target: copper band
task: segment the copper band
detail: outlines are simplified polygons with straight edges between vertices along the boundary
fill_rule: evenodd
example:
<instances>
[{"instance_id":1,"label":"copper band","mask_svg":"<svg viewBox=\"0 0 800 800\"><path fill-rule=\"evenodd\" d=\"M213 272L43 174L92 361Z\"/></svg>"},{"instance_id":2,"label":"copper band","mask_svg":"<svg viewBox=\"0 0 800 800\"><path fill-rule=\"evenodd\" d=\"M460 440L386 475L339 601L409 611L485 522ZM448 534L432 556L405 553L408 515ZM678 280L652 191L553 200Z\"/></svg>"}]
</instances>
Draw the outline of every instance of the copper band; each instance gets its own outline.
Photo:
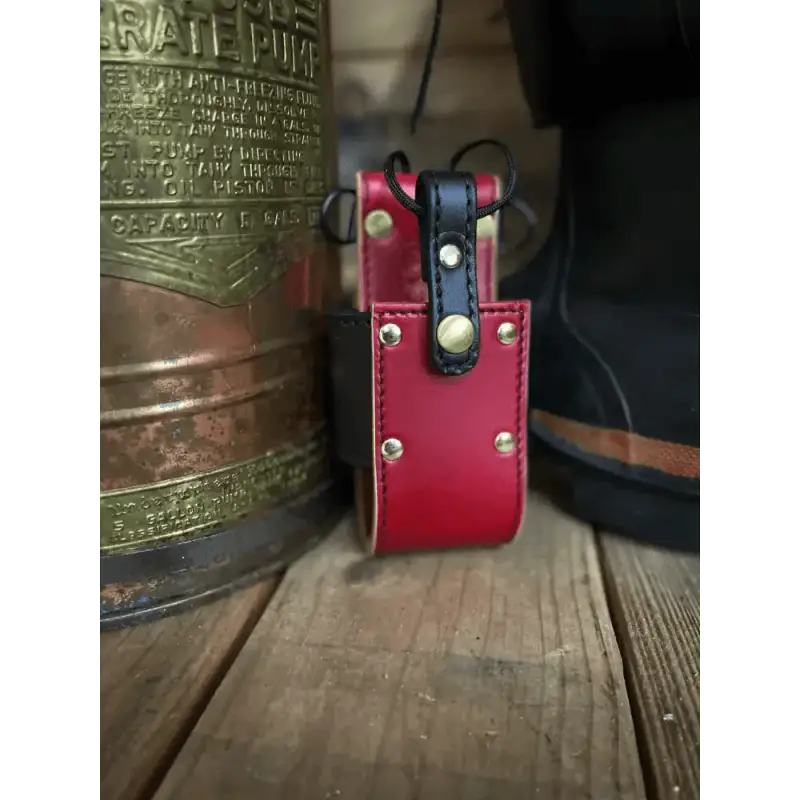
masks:
<instances>
[{"instance_id":1,"label":"copper band","mask_svg":"<svg viewBox=\"0 0 800 800\"><path fill-rule=\"evenodd\" d=\"M697 479L700 475L700 465L699 448L688 445L654 439L620 430L597 427L558 416L535 408L531 413L531 419L545 426L551 433L590 453L634 466L646 466L677 477Z\"/></svg>"}]
</instances>

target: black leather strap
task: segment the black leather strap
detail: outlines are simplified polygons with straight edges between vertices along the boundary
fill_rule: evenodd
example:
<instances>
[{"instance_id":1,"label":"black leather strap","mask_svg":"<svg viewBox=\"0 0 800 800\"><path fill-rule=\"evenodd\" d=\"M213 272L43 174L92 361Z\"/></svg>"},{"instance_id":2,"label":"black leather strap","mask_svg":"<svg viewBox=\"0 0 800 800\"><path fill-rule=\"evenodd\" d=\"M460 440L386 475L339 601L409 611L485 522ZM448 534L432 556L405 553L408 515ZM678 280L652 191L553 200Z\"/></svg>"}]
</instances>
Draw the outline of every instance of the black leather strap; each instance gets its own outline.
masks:
<instances>
[{"instance_id":1,"label":"black leather strap","mask_svg":"<svg viewBox=\"0 0 800 800\"><path fill-rule=\"evenodd\" d=\"M326 317L328 333L334 437L335 448L337 456L352 467L360 469L371 469L373 464L372 347L371 313L347 309L328 313Z\"/></svg>"},{"instance_id":2,"label":"black leather strap","mask_svg":"<svg viewBox=\"0 0 800 800\"><path fill-rule=\"evenodd\" d=\"M471 173L424 171L418 175L414 197L421 208L419 220L422 278L428 283L430 302L430 351L434 367L444 374L459 375L469 371L477 362L480 346L480 336L478 310L478 287L476 261L477 190L474 177ZM437 329L442 320L455 313L469 318L474 330L474 341L466 352L458 354L449 353L444 350L437 339ZM441 262L440 255L445 245L454 245L462 255L457 267L448 268Z\"/></svg>"}]
</instances>

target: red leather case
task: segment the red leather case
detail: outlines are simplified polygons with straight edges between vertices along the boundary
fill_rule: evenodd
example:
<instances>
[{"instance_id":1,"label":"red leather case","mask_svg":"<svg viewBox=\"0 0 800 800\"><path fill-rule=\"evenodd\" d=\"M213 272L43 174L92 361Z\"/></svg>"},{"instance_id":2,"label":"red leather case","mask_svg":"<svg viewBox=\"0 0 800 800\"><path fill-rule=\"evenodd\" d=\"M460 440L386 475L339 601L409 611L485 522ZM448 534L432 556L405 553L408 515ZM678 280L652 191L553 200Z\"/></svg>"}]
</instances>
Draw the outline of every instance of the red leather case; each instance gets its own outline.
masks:
<instances>
[{"instance_id":1,"label":"red leather case","mask_svg":"<svg viewBox=\"0 0 800 800\"><path fill-rule=\"evenodd\" d=\"M480 304L481 350L476 367L462 376L446 376L432 369L428 352L426 304L375 303L372 310L374 468L371 539L373 553L388 553L406 550L499 545L510 541L521 526L526 497L526 429L529 305L527 301ZM393 322L403 333L399 343L390 347L380 343L380 327ZM402 441L403 454L395 460L386 460L380 448L387 437ZM502 344L496 332L503 321L515 324L519 335L513 344ZM499 452L494 442L500 433L512 433L515 442L511 452Z\"/></svg>"},{"instance_id":2,"label":"red leather case","mask_svg":"<svg viewBox=\"0 0 800 800\"><path fill-rule=\"evenodd\" d=\"M359 310L368 310L372 303L393 302L425 303L428 297L428 289L421 276L419 232L417 217L400 204L389 189L383 172L359 172L356 178L357 206L357 231L359 274L357 304ZM479 296L482 303L496 300L497 224L490 216L479 228L476 246ZM482 206L498 200L500 194L499 180L494 176L479 175L476 179L478 204ZM388 235L376 236L368 234L366 222L368 215L376 211L385 211L391 218L391 229ZM396 175L405 193L414 196L416 174L404 173Z\"/></svg>"},{"instance_id":3,"label":"red leather case","mask_svg":"<svg viewBox=\"0 0 800 800\"><path fill-rule=\"evenodd\" d=\"M496 297L497 226L495 215L480 220L473 234L480 334L477 362L462 374L447 374L431 360L430 287L422 280L420 220L394 197L382 172L362 172L357 175L357 235L359 260L358 311L371 312L362 319L344 320L345 325L360 326L371 337L372 458L360 456L358 462L372 461L373 470L356 469L358 518L375 555L412 550L501 545L512 540L522 524L526 494L526 421L530 305L525 301L498 303ZM496 176L475 176L477 207L498 201L501 187ZM401 328L400 342L381 343L380 329L389 322ZM344 369L365 357L370 343L359 336L358 356L342 355ZM405 195L415 197L416 174L396 175ZM501 341L497 331L502 323L513 323L518 335L510 344ZM391 459L381 449L388 438L402 442L402 454ZM505 452L495 444L499 433L513 436L513 449ZM369 381L363 384L365 401L357 406L368 408Z\"/></svg>"}]
</instances>

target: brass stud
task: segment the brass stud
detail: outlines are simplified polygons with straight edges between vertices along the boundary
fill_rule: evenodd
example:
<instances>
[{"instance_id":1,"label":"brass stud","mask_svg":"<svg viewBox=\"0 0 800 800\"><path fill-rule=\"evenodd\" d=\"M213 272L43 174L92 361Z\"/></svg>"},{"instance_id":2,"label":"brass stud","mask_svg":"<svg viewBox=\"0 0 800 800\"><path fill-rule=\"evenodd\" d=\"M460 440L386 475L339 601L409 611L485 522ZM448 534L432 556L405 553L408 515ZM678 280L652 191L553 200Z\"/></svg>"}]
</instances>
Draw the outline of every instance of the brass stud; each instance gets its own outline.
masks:
<instances>
[{"instance_id":1,"label":"brass stud","mask_svg":"<svg viewBox=\"0 0 800 800\"><path fill-rule=\"evenodd\" d=\"M476 227L476 237L479 239L490 239L495 236L496 228L495 215L489 215L478 220Z\"/></svg>"},{"instance_id":2,"label":"brass stud","mask_svg":"<svg viewBox=\"0 0 800 800\"><path fill-rule=\"evenodd\" d=\"M515 439L512 433L508 432L500 432L495 439L495 446L498 452L503 453L511 452L515 446Z\"/></svg>"},{"instance_id":3,"label":"brass stud","mask_svg":"<svg viewBox=\"0 0 800 800\"><path fill-rule=\"evenodd\" d=\"M466 316L458 314L451 314L441 320L437 327L437 340L442 349L451 354L460 354L468 351L474 341L475 331L471 322Z\"/></svg>"},{"instance_id":4,"label":"brass stud","mask_svg":"<svg viewBox=\"0 0 800 800\"><path fill-rule=\"evenodd\" d=\"M389 323L379 328L379 338L382 344L391 347L395 346L401 341L402 335L401 329L395 324Z\"/></svg>"},{"instance_id":5,"label":"brass stud","mask_svg":"<svg viewBox=\"0 0 800 800\"><path fill-rule=\"evenodd\" d=\"M403 454L403 446L401 440L394 438L390 438L381 443L381 453L384 459L391 461L399 459Z\"/></svg>"},{"instance_id":6,"label":"brass stud","mask_svg":"<svg viewBox=\"0 0 800 800\"><path fill-rule=\"evenodd\" d=\"M446 268L451 269L458 267L462 261L462 251L457 245L451 244L446 244L439 250L439 260L442 266Z\"/></svg>"},{"instance_id":7,"label":"brass stud","mask_svg":"<svg viewBox=\"0 0 800 800\"><path fill-rule=\"evenodd\" d=\"M512 345L517 339L517 328L513 323L505 322L498 327L497 336L500 342L505 345Z\"/></svg>"},{"instance_id":8,"label":"brass stud","mask_svg":"<svg viewBox=\"0 0 800 800\"><path fill-rule=\"evenodd\" d=\"M364 228L368 236L376 238L383 238L387 237L391 234L393 227L393 220L391 216L386 210L379 209L368 212L364 219Z\"/></svg>"}]
</instances>

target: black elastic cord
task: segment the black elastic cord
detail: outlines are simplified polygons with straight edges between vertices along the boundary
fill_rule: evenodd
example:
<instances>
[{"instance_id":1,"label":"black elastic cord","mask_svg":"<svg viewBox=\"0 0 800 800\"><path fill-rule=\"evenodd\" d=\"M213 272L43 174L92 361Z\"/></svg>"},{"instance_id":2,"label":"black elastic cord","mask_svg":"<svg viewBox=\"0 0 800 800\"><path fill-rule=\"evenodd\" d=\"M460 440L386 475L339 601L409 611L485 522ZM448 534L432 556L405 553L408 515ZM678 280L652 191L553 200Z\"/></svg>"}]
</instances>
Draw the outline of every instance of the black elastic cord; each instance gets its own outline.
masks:
<instances>
[{"instance_id":1,"label":"black elastic cord","mask_svg":"<svg viewBox=\"0 0 800 800\"><path fill-rule=\"evenodd\" d=\"M410 130L412 135L414 134L424 109L432 71L432 66L439 39L442 15L443 0L436 0L434 20L431 36L429 43L417 96L410 122Z\"/></svg>"},{"instance_id":2,"label":"black elastic cord","mask_svg":"<svg viewBox=\"0 0 800 800\"><path fill-rule=\"evenodd\" d=\"M325 238L339 245L348 245L356 242L355 229L356 190L348 188L339 187L329 192L321 205L319 226ZM346 239L339 236L333 228L329 219L332 205L344 195L353 195L353 203L349 219ZM392 164L399 162L401 172L410 173L411 169L410 161L405 151L399 150L391 153Z\"/></svg>"},{"instance_id":3,"label":"black elastic cord","mask_svg":"<svg viewBox=\"0 0 800 800\"><path fill-rule=\"evenodd\" d=\"M321 206L319 223L321 231L326 239L340 245L346 245L354 243L356 239L355 234L355 223L356 193L354 189L342 188L340 187L333 190L327 195ZM332 206L343 194L353 195L353 204L350 215L349 220L346 239L341 238L333 229L328 218Z\"/></svg>"},{"instance_id":4,"label":"black elastic cord","mask_svg":"<svg viewBox=\"0 0 800 800\"><path fill-rule=\"evenodd\" d=\"M499 148L503 153L507 162L508 173L505 193L501 198L493 203L478 209L478 218L492 214L508 202L514 192L516 180L516 168L512 153L504 143L494 139L488 138L471 142L459 149L451 158L449 168L454 171L463 157L469 152L481 146L490 145Z\"/></svg>"},{"instance_id":5,"label":"black elastic cord","mask_svg":"<svg viewBox=\"0 0 800 800\"><path fill-rule=\"evenodd\" d=\"M505 144L493 139L481 139L464 146L451 158L450 169L454 171L457 164L466 153L479 146L486 145L492 145L500 148L506 158L508 171L505 192L500 199L477 209L477 219L483 218L496 212L509 201L515 188L516 178L516 169L514 160L510 150ZM389 155L384 166L384 173L389 189L400 204L405 208L418 216L422 213L418 203L404 191L397 180L395 170L395 162L402 155L402 151L395 151Z\"/></svg>"},{"instance_id":6,"label":"black elastic cord","mask_svg":"<svg viewBox=\"0 0 800 800\"><path fill-rule=\"evenodd\" d=\"M402 150L398 150L391 153L389 157L391 161L393 169L394 169L395 162L399 162L400 166L400 173L410 173L412 172L410 161L406 153Z\"/></svg>"},{"instance_id":7,"label":"black elastic cord","mask_svg":"<svg viewBox=\"0 0 800 800\"><path fill-rule=\"evenodd\" d=\"M513 196L516 180L516 169L512 154L506 145L494 139L483 139L469 143L457 151L451 158L449 168L454 171L463 157L478 146L493 145L502 150L508 164L508 178L506 191L499 200L478 208L477 218L488 216L507 204L521 214L527 223L525 233L518 243L510 247L500 247L503 254L520 250L527 245L534 234L538 219L533 209L524 201ZM340 187L331 191L323 202L320 215L320 228L327 239L341 245L348 245L355 242L355 225L356 193L354 189ZM409 157L403 150L396 150L389 155L384 166L384 173L387 183L393 195L403 207L418 215L421 210L418 204L402 189L397 178L397 166L401 173L412 173ZM349 219L346 239L341 237L333 230L329 218L333 204L344 194L353 196L354 200Z\"/></svg>"}]
</instances>

